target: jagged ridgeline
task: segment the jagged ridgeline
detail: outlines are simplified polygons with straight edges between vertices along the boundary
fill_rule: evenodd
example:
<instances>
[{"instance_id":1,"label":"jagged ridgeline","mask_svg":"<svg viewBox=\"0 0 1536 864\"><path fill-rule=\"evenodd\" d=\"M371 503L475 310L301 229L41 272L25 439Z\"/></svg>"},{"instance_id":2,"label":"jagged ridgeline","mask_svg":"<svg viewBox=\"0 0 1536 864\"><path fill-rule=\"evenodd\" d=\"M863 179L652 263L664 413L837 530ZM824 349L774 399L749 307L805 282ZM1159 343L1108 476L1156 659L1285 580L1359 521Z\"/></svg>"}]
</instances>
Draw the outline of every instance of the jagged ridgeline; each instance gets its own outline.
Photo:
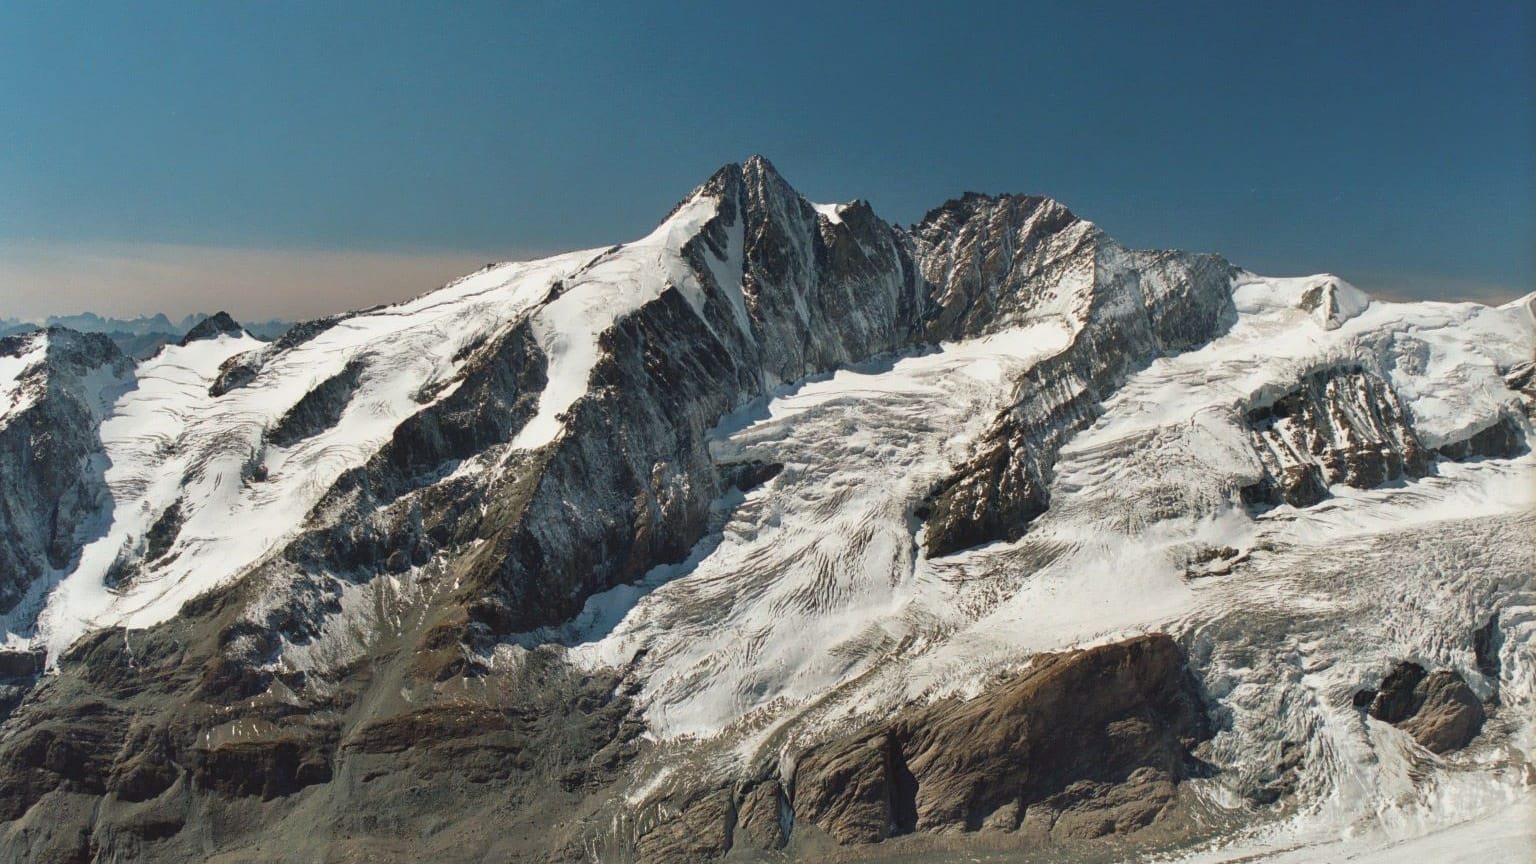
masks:
<instances>
[{"instance_id":1,"label":"jagged ridgeline","mask_svg":"<svg viewBox=\"0 0 1536 864\"><path fill-rule=\"evenodd\" d=\"M640 241L489 267L408 302L306 323L262 343L221 313L136 365L105 340L58 328L0 339L0 697L0 857L16 860L828 860L1027 850L1072 859L1187 846L1312 812L1369 831L1374 805L1308 810L1340 788L1371 789L1410 810L1473 781L1514 787L1529 698L1529 517L1532 300L1505 305L1376 303L1334 276L1268 280L1208 254L1132 251L1046 197L963 195L906 228L882 221L867 203L812 204L756 157L719 170ZM1430 771L1411 761L1424 747L1444 754Z\"/></svg>"}]
</instances>

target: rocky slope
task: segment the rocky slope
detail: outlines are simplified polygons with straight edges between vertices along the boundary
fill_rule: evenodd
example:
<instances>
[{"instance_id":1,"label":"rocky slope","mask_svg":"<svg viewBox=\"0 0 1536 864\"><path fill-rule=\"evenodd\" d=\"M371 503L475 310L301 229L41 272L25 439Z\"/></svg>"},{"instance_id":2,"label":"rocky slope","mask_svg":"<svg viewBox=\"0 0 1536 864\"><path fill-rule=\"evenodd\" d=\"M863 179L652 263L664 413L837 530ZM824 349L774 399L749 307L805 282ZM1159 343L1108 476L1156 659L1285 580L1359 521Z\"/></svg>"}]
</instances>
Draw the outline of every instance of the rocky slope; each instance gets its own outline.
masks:
<instances>
[{"instance_id":1,"label":"rocky slope","mask_svg":"<svg viewBox=\"0 0 1536 864\"><path fill-rule=\"evenodd\" d=\"M267 344L220 318L133 368L84 375L102 407L70 424L89 459L49 463L90 490L96 530L34 531L7 583L40 601L7 614L5 673L16 704L0 731L0 851L14 860L687 860L957 853L969 849L1151 849L1308 812L1339 788L1373 788L1410 808L1469 778L1506 788L1519 773L1520 710L1531 702L1529 548L1509 539L1527 530L1529 399L1520 382L1535 343L1531 307L1375 303L1337 279L1264 280L1210 255L1129 251L1048 198L964 195L907 230L881 221L864 202L816 206L759 158L720 169L646 237L628 244L488 268L407 303L300 325ZM1484 748L1409 795L1367 766L1404 759L1405 732L1436 751ZM1336 555L1375 561L1358 579L1399 573L1390 556L1412 543L1431 543L1397 594L1340 592ZM1381 711L1352 699L1367 687L1395 693L1381 670L1409 658L1434 671ZM41 356L29 341L0 372L22 382ZM0 448L8 465L37 438L36 427ZM1370 828L1374 808L1326 810ZM16 398L0 424L20 422L35 405ZM1369 604L1392 595L1413 614ZM1437 530L1405 534L1410 517Z\"/></svg>"},{"instance_id":2,"label":"rocky slope","mask_svg":"<svg viewBox=\"0 0 1536 864\"><path fill-rule=\"evenodd\" d=\"M72 568L109 499L102 478L104 468L97 428L116 396L133 382L133 366L105 336L55 328L0 339L0 453L4 459L4 480L0 482L0 613L12 613L28 594L35 581Z\"/></svg>"}]
</instances>

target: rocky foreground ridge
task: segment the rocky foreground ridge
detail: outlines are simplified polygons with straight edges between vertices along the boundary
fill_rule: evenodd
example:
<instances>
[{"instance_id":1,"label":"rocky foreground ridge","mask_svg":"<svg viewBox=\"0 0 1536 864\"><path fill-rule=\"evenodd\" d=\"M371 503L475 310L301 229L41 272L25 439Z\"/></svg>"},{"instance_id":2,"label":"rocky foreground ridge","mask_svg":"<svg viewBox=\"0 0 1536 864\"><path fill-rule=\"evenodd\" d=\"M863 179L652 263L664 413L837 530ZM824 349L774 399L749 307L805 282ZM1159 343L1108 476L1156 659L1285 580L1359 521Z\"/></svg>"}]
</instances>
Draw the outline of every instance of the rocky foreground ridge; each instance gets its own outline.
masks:
<instances>
[{"instance_id":1,"label":"rocky foreground ridge","mask_svg":"<svg viewBox=\"0 0 1536 864\"><path fill-rule=\"evenodd\" d=\"M1213 255L1128 250L1049 198L964 195L907 229L883 222L865 202L814 206L760 157L720 169L641 242L487 269L406 304L304 324L265 344L222 315L135 367L105 342L57 329L0 341L16 370L0 401L0 606L8 627L0 750L0 858L43 861L388 859L674 861L854 855L868 846L942 855L971 838L1073 854L1118 837L1151 846L1205 836L1219 807L1190 781L1232 782L1250 816L1303 798L1315 776L1295 730L1273 733L1274 752L1237 759L1227 749L1250 732L1246 690L1211 666L1250 635L1170 616L1164 633L1080 639L963 662L964 691L896 686L952 636L1028 593L1024 581L1085 548L1057 522L1126 483L1092 480L1082 437L1106 432L1183 359L1214 351L1214 403L1127 435L1141 451L1217 415L1225 462L1198 479L1169 462L1117 461L1160 487L1112 525L1236 518L1261 529L1325 509L1343 488L1391 491L1405 481L1475 484L1528 458L1530 310L1498 310L1492 360L1442 362L1439 346L1366 320L1371 301L1331 277L1287 293ZM904 543L860 542L858 567L839 557L742 561L766 575L729 593L737 612L773 580L805 581L769 609L851 622L847 598L875 558L904 562L884 589L893 597L930 571L946 592L818 654L849 658L820 696L803 698L764 660L788 635L687 594L703 560L734 548L741 519L826 481L832 509L862 481L815 456L761 456L732 437L743 416L849 368L882 383L951 345L997 344L1011 334L1029 347L1012 366L973 365L960 378L986 409L965 432L925 430L960 454L891 503ZM1406 644L1392 657L1352 657L1356 689L1332 700L1362 730L1395 723L1433 752L1455 753L1526 696L1520 664L1428 671ZM1489 569L1454 610L1425 616L1443 645L1512 645L1491 611L1517 592L1529 554ZM728 634L708 657L638 642L602 609L654 590L652 608ZM1218 352L1246 333L1245 315L1308 328L1351 349L1261 368ZM1180 546L1195 580L1246 572L1300 544L1253 535L1241 549L1206 540ZM1452 367L1479 396L1439 417L1409 384ZM697 696L734 720L707 733L672 731L658 711ZM707 685L720 669L745 671L718 699ZM864 433L851 406L835 436L844 445Z\"/></svg>"}]
</instances>

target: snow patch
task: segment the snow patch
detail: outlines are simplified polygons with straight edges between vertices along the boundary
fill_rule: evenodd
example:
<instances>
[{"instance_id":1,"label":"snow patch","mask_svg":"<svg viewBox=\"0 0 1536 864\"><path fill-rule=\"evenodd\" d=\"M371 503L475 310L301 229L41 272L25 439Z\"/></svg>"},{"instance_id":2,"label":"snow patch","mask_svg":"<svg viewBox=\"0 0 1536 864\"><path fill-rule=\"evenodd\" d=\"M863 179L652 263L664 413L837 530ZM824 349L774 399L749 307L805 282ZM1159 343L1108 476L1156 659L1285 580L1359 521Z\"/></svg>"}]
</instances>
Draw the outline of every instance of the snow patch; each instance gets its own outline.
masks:
<instances>
[{"instance_id":1,"label":"snow patch","mask_svg":"<svg viewBox=\"0 0 1536 864\"><path fill-rule=\"evenodd\" d=\"M0 424L5 423L7 418L23 410L31 404L35 396L33 390L23 386L23 379L28 371L45 360L48 343L47 331L37 331L19 338L29 341L26 349L16 356L0 356Z\"/></svg>"},{"instance_id":2,"label":"snow patch","mask_svg":"<svg viewBox=\"0 0 1536 864\"><path fill-rule=\"evenodd\" d=\"M841 224L842 220L841 211L848 205L835 203L833 204L812 204L814 210L833 224Z\"/></svg>"}]
</instances>

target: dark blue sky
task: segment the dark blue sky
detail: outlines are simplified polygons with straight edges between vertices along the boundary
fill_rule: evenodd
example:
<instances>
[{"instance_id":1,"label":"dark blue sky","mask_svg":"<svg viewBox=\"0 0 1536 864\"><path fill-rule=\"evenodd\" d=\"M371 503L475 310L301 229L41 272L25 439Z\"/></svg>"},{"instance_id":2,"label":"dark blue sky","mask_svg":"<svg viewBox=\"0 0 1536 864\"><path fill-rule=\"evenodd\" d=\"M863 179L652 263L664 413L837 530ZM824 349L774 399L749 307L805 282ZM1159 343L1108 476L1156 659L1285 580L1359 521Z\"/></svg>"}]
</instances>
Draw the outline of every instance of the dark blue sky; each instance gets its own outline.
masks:
<instances>
[{"instance_id":1,"label":"dark blue sky","mask_svg":"<svg viewBox=\"0 0 1536 864\"><path fill-rule=\"evenodd\" d=\"M0 8L0 251L27 267L0 268L0 312L75 311L82 279L109 310L138 308L134 282L81 274L71 256L132 254L134 249L237 249L298 261L333 255L437 257L509 257L636 238L718 165L760 151L813 200L869 199L886 218L905 223L964 190L1048 193L1131 245L1215 250L1252 269L1279 274L1332 270L1377 293L1501 298L1536 289L1536 3L1282 3L1264 12L1246 3L928 3L787 3L618 4L400 3L9 3ZM54 267L61 289L39 294ZM345 290L331 306L356 305Z\"/></svg>"}]
</instances>

